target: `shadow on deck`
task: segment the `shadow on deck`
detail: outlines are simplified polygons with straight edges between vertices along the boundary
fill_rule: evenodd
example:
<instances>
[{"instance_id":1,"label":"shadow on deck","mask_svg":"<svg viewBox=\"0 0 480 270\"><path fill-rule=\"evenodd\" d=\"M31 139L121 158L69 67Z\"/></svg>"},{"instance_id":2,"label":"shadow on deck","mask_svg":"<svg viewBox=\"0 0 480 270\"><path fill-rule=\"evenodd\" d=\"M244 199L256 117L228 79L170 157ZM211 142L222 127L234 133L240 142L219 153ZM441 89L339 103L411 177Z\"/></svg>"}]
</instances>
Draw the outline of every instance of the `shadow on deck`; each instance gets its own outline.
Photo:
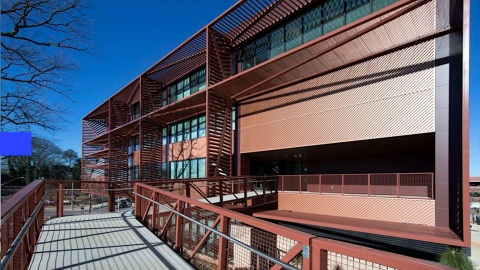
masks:
<instances>
[{"instance_id":1,"label":"shadow on deck","mask_svg":"<svg viewBox=\"0 0 480 270\"><path fill-rule=\"evenodd\" d=\"M57 218L46 222L41 232L29 269L108 269L195 269L139 222L131 212L124 212Z\"/></svg>"}]
</instances>

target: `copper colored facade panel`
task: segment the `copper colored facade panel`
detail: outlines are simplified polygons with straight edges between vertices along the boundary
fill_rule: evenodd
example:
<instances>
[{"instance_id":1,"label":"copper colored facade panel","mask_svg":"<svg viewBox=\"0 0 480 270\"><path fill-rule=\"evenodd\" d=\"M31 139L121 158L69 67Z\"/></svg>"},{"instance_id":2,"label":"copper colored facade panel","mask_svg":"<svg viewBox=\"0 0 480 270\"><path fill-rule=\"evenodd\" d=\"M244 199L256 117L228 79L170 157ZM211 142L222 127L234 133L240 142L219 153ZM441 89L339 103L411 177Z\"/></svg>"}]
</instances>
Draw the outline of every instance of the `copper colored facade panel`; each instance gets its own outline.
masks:
<instances>
[{"instance_id":1,"label":"copper colored facade panel","mask_svg":"<svg viewBox=\"0 0 480 270\"><path fill-rule=\"evenodd\" d=\"M427 199L397 198L371 197L348 195L335 195L287 193L278 193L278 210L334 216L383 221L404 223L419 224L429 226L435 226L435 201Z\"/></svg>"},{"instance_id":2,"label":"copper colored facade panel","mask_svg":"<svg viewBox=\"0 0 480 270\"><path fill-rule=\"evenodd\" d=\"M241 152L244 153L352 141L434 132L434 82L434 41L432 40L328 74L252 99L241 106L242 113L241 122Z\"/></svg>"}]
</instances>

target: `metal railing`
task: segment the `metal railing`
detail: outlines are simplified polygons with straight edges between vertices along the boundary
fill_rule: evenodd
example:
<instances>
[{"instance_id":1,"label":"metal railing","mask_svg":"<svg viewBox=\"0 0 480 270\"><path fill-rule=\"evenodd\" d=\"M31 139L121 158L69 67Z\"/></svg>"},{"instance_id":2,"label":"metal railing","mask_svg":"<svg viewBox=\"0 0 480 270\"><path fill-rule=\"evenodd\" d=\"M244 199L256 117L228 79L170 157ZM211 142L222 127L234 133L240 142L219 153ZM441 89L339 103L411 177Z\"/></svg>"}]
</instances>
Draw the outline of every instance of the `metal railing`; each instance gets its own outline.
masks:
<instances>
[{"instance_id":1,"label":"metal railing","mask_svg":"<svg viewBox=\"0 0 480 270\"><path fill-rule=\"evenodd\" d=\"M43 204L45 201L45 183L41 180L36 180L26 186L2 203L1 216L1 258L0 269L26 269L30 261L44 221L43 215L44 213Z\"/></svg>"},{"instance_id":2,"label":"metal railing","mask_svg":"<svg viewBox=\"0 0 480 270\"><path fill-rule=\"evenodd\" d=\"M262 269L280 268L294 269L299 268L310 269L308 255L304 257L302 251L309 246L311 240L314 236L232 211L213 205L179 195L157 188L142 184L135 184L135 216L144 224L185 259L198 269Z\"/></svg>"},{"instance_id":3,"label":"metal railing","mask_svg":"<svg viewBox=\"0 0 480 270\"><path fill-rule=\"evenodd\" d=\"M312 240L311 246L312 250L312 269L326 270L335 269L353 269L388 270L394 269L417 270L421 270L448 269L453 270L454 268L441 265L437 263L414 258L374 249L360 246L357 245L319 237Z\"/></svg>"},{"instance_id":4,"label":"metal railing","mask_svg":"<svg viewBox=\"0 0 480 270\"><path fill-rule=\"evenodd\" d=\"M348 195L375 196L400 197L403 198L425 198L434 199L434 177L433 173L378 173L374 174L329 174L307 175L280 175L278 192L289 192Z\"/></svg>"}]
</instances>

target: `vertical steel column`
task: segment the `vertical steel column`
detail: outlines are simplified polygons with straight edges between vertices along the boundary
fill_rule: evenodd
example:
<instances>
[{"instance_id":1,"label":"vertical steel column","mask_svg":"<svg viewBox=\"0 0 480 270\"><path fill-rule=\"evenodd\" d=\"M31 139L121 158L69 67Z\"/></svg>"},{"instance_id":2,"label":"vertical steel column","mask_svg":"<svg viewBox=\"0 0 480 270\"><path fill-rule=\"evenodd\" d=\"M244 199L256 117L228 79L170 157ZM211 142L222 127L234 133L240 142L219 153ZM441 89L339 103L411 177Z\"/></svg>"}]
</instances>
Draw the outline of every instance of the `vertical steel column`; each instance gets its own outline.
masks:
<instances>
[{"instance_id":1,"label":"vertical steel column","mask_svg":"<svg viewBox=\"0 0 480 270\"><path fill-rule=\"evenodd\" d=\"M108 183L108 193L107 191L108 197L108 212L115 212L115 193L113 189L114 188L113 183Z\"/></svg>"},{"instance_id":2,"label":"vertical steel column","mask_svg":"<svg viewBox=\"0 0 480 270\"><path fill-rule=\"evenodd\" d=\"M248 203L247 196L247 180L248 179L244 178L244 202L246 208Z\"/></svg>"},{"instance_id":3,"label":"vertical steel column","mask_svg":"<svg viewBox=\"0 0 480 270\"><path fill-rule=\"evenodd\" d=\"M228 259L228 240L223 237L218 236L219 238L219 244L218 265L218 270L223 270L227 269ZM223 234L229 235L229 227L230 219L224 216L221 216L220 221L220 232L225 233Z\"/></svg>"},{"instance_id":4,"label":"vertical steel column","mask_svg":"<svg viewBox=\"0 0 480 270\"><path fill-rule=\"evenodd\" d=\"M182 246L183 232L183 217L182 217L179 215L177 215L176 218L176 223L175 242L175 251L178 252L179 252ZM183 214L184 212L184 202L179 200L177 200L177 211Z\"/></svg>"},{"instance_id":5,"label":"vertical steel column","mask_svg":"<svg viewBox=\"0 0 480 270\"><path fill-rule=\"evenodd\" d=\"M135 195L134 200L134 210L135 216L137 220L141 221L142 217L141 210L141 197L137 195ZM141 194L141 187L136 184L134 186L134 190L136 194Z\"/></svg>"},{"instance_id":6,"label":"vertical steel column","mask_svg":"<svg viewBox=\"0 0 480 270\"><path fill-rule=\"evenodd\" d=\"M57 185L57 217L63 217L63 182L58 182Z\"/></svg>"}]
</instances>

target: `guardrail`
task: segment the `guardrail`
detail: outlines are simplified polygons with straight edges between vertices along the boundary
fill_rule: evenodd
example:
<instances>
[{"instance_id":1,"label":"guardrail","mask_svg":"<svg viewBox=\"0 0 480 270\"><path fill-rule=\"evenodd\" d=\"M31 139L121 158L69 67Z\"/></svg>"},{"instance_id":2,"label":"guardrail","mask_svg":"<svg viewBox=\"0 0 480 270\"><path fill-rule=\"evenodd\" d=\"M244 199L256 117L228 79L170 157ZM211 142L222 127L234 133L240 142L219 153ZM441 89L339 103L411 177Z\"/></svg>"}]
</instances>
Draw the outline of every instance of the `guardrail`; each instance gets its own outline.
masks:
<instances>
[{"instance_id":1,"label":"guardrail","mask_svg":"<svg viewBox=\"0 0 480 270\"><path fill-rule=\"evenodd\" d=\"M43 224L44 218L43 204L45 200L45 183L41 180L36 180L23 188L2 203L1 212L1 258L0 269L26 269L31 258Z\"/></svg>"},{"instance_id":2,"label":"guardrail","mask_svg":"<svg viewBox=\"0 0 480 270\"><path fill-rule=\"evenodd\" d=\"M279 192L290 192L328 194L374 196L400 197L403 198L425 198L434 199L434 177L433 173L380 173L375 174L329 174L307 175L279 175Z\"/></svg>"},{"instance_id":3,"label":"guardrail","mask_svg":"<svg viewBox=\"0 0 480 270\"><path fill-rule=\"evenodd\" d=\"M56 196L57 202L61 202L61 209L72 205L59 200L58 194L75 191L84 193L99 192L116 196L133 196L135 205L135 214L138 219L197 269L356 269L453 269L435 263L333 240L318 237L236 212L174 193L177 189L169 191L143 183L123 183L134 186L134 192L124 186L111 189L112 183L103 183L107 188L86 189L82 188L83 182L68 180L36 180L2 203L1 258L0 269L27 269L43 224L45 214L49 204L56 206L49 196ZM85 212L69 212L65 210L65 214L80 214ZM230 179L229 181L244 182L242 179ZM149 181L150 184L163 185L156 181ZM270 180L262 180L255 180L263 184ZM190 183L194 180L186 180L183 185ZM54 209L59 213L63 210ZM107 206L108 211L113 210Z\"/></svg>"},{"instance_id":4,"label":"guardrail","mask_svg":"<svg viewBox=\"0 0 480 270\"><path fill-rule=\"evenodd\" d=\"M437 263L418 259L401 255L365 247L338 241L319 237L312 240L312 269L324 270L339 269L364 269L377 270L390 269L421 270L448 269L453 270L454 268L441 265Z\"/></svg>"},{"instance_id":5,"label":"guardrail","mask_svg":"<svg viewBox=\"0 0 480 270\"><path fill-rule=\"evenodd\" d=\"M135 214L137 218L154 232L167 244L198 269L294 269L299 268L310 269L310 263L308 249L311 240L314 236L219 207L143 184L135 184Z\"/></svg>"}]
</instances>

